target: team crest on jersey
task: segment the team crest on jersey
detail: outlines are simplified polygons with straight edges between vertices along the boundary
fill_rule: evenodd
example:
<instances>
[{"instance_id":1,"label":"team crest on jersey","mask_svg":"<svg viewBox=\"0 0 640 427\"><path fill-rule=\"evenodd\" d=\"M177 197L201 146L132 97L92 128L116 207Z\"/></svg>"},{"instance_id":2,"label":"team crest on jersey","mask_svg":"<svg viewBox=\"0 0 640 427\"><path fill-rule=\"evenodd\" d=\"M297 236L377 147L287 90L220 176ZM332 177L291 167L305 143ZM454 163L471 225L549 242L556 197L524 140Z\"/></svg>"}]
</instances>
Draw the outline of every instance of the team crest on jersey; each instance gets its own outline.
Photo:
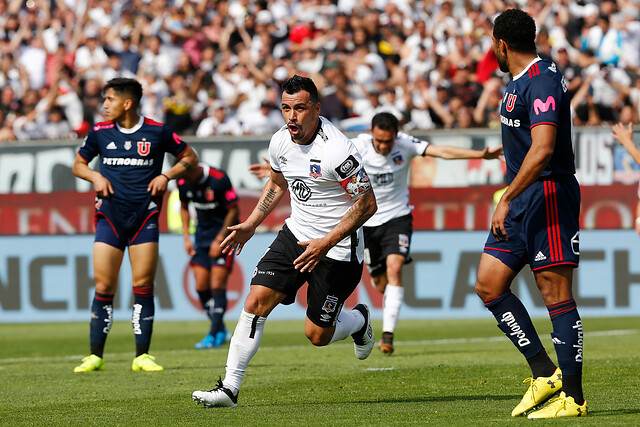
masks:
<instances>
[{"instance_id":1,"label":"team crest on jersey","mask_svg":"<svg viewBox=\"0 0 640 427\"><path fill-rule=\"evenodd\" d=\"M328 295L323 305L322 310L326 312L327 313L335 312L338 306L338 298L334 296Z\"/></svg>"},{"instance_id":2,"label":"team crest on jersey","mask_svg":"<svg viewBox=\"0 0 640 427\"><path fill-rule=\"evenodd\" d=\"M506 109L508 112L512 112L515 106L517 95L515 94L508 94L508 97L506 105Z\"/></svg>"},{"instance_id":3,"label":"team crest on jersey","mask_svg":"<svg viewBox=\"0 0 640 427\"><path fill-rule=\"evenodd\" d=\"M124 149L126 150L130 150L132 146L132 142L130 141L125 141L124 145Z\"/></svg>"},{"instance_id":4,"label":"team crest on jersey","mask_svg":"<svg viewBox=\"0 0 640 427\"><path fill-rule=\"evenodd\" d=\"M398 236L399 240L398 242L400 251L404 253L408 253L409 243L409 236L405 234L399 234Z\"/></svg>"},{"instance_id":5,"label":"team crest on jersey","mask_svg":"<svg viewBox=\"0 0 640 427\"><path fill-rule=\"evenodd\" d=\"M369 178L365 170L361 169L358 173L354 175L349 179L342 182L343 187L351 199L355 198L361 194L371 189L371 183Z\"/></svg>"},{"instance_id":6,"label":"team crest on jersey","mask_svg":"<svg viewBox=\"0 0 640 427\"><path fill-rule=\"evenodd\" d=\"M95 202L95 209L98 210L101 208L103 202L101 198L96 197Z\"/></svg>"},{"instance_id":7,"label":"team crest on jersey","mask_svg":"<svg viewBox=\"0 0 640 427\"><path fill-rule=\"evenodd\" d=\"M403 163L403 158L401 154L398 154L394 156L393 155L392 159L395 165L399 165L399 164Z\"/></svg>"},{"instance_id":8,"label":"team crest on jersey","mask_svg":"<svg viewBox=\"0 0 640 427\"><path fill-rule=\"evenodd\" d=\"M205 191L205 192L204 196L207 201L213 201L214 199L214 192L211 188L207 188Z\"/></svg>"},{"instance_id":9,"label":"team crest on jersey","mask_svg":"<svg viewBox=\"0 0 640 427\"><path fill-rule=\"evenodd\" d=\"M144 141L138 141L137 144L137 151L139 155L143 156L147 156L150 152L150 147L151 143L143 140Z\"/></svg>"},{"instance_id":10,"label":"team crest on jersey","mask_svg":"<svg viewBox=\"0 0 640 427\"><path fill-rule=\"evenodd\" d=\"M322 174L320 165L315 164L311 164L310 167L310 172L309 176L315 178L323 177L322 176Z\"/></svg>"}]
</instances>

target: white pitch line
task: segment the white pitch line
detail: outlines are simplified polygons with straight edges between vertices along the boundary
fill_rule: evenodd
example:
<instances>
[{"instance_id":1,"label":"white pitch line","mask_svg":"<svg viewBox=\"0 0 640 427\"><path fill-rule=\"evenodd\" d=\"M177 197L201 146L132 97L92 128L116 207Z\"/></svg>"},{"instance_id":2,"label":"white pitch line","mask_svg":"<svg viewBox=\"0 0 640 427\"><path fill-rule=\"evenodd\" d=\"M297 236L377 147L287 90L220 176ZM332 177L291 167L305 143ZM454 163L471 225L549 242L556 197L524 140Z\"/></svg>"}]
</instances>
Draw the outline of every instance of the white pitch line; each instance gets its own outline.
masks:
<instances>
[{"instance_id":1,"label":"white pitch line","mask_svg":"<svg viewBox=\"0 0 640 427\"><path fill-rule=\"evenodd\" d=\"M505 341L505 336L497 336L493 337L456 338L448 339L427 340L411 341L396 341L395 345L417 346L439 345L454 344L477 343L496 342ZM80 359L87 355L52 356L46 356L0 359L0 364L36 361L73 360ZM640 330L636 329L626 329L624 330L613 330L605 331L585 332L584 335L588 337L615 336L628 335L637 334ZM261 346L259 351L265 351L302 350L308 348L310 344L303 345L281 346ZM156 353L175 354L190 353L197 350L191 349L177 349L175 350L161 351ZM105 357L113 357L123 355L130 355L132 352L122 352L120 353L105 353ZM337 343L332 345L332 348L341 347L352 346L352 343ZM209 350L212 352L221 351L226 351L226 347L221 348ZM204 350L198 350L201 354Z\"/></svg>"}]
</instances>

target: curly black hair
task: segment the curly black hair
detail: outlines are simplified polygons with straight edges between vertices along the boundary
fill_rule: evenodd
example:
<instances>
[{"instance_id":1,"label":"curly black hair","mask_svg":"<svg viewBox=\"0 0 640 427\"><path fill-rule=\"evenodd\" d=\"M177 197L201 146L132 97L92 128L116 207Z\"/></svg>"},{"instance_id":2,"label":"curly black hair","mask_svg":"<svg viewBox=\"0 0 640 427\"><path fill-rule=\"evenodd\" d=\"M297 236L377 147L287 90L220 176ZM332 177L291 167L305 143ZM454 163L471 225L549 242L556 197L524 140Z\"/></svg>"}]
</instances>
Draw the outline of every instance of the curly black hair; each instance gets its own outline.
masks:
<instances>
[{"instance_id":1,"label":"curly black hair","mask_svg":"<svg viewBox=\"0 0 640 427\"><path fill-rule=\"evenodd\" d=\"M512 51L524 53L529 53L536 52L535 37L536 39L536 24L532 17L524 11L517 9L508 9L499 15L494 22L493 35L496 40L502 39Z\"/></svg>"}]
</instances>

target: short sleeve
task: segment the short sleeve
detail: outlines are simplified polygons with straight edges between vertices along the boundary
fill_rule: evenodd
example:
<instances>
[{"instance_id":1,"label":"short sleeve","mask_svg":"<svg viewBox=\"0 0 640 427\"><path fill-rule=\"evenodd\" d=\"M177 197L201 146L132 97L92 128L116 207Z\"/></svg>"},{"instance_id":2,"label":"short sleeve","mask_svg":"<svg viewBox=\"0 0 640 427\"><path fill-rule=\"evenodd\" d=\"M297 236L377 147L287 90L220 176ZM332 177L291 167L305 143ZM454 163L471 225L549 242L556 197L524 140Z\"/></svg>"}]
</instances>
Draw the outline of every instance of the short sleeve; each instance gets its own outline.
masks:
<instances>
[{"instance_id":1,"label":"short sleeve","mask_svg":"<svg viewBox=\"0 0 640 427\"><path fill-rule=\"evenodd\" d=\"M560 114L560 104L563 98L563 90L560 82L547 76L542 75L536 78L536 84L529 85L528 96L529 115L531 128L543 124L549 124L554 126L558 126Z\"/></svg>"},{"instance_id":2,"label":"short sleeve","mask_svg":"<svg viewBox=\"0 0 640 427\"><path fill-rule=\"evenodd\" d=\"M165 151L177 157L178 156L183 153L188 146L188 144L179 137L171 128L166 125L163 125L162 132L162 141Z\"/></svg>"},{"instance_id":3,"label":"short sleeve","mask_svg":"<svg viewBox=\"0 0 640 427\"><path fill-rule=\"evenodd\" d=\"M268 151L269 153L269 160L271 168L276 172L281 173L281 167L278 150L279 150L279 145L274 137L277 133L271 138Z\"/></svg>"},{"instance_id":4,"label":"short sleeve","mask_svg":"<svg viewBox=\"0 0 640 427\"><path fill-rule=\"evenodd\" d=\"M89 162L98 154L98 150L97 135L95 130L91 130L84 140L78 151L78 153L85 161Z\"/></svg>"}]
</instances>

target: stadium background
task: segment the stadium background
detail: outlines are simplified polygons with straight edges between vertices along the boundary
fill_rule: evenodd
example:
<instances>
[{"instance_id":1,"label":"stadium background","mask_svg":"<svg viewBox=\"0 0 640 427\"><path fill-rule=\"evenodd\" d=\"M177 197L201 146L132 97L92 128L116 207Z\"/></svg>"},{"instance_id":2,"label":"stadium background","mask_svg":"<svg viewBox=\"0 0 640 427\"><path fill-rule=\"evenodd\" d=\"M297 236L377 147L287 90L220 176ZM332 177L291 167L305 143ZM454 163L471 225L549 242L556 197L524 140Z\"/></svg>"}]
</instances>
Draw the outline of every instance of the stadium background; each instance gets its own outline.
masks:
<instances>
[{"instance_id":1,"label":"stadium background","mask_svg":"<svg viewBox=\"0 0 640 427\"><path fill-rule=\"evenodd\" d=\"M92 268L93 196L89 183L73 178L70 168L80 141L38 141L33 143L0 147L0 322L85 321L93 290ZM500 162L479 160L446 161L418 158L412 166L411 201L414 207L413 263L404 269L406 297L402 318L470 318L486 316L485 310L473 290L476 270L491 215L493 193L504 186L504 167ZM640 272L633 263L640 255L637 236L633 228L637 198L637 182L640 171L623 148L613 141L608 128L576 128L575 142L578 177L582 185L581 244L581 263L575 282L576 299L584 316L634 316L640 311ZM161 218L160 264L156 284L156 320L202 320L180 234L169 233L166 214L177 207L166 201ZM227 170L241 197L241 216L246 217L255 204L263 183L248 172L248 165L261 161L268 145L268 136L189 139L203 160ZM255 264L288 214L289 204L284 200L237 259L230 283L228 319L238 317ZM490 130L414 132L414 135L438 143L481 149L499 144L499 132ZM546 310L526 267L514 287L534 316L546 316ZM129 320L132 297L129 279L131 271L125 258L114 313L116 320ZM371 286L366 272L357 290L346 304L353 306L358 300L370 303L375 318L381 317L381 297ZM304 287L295 305L275 309L271 319L299 319L304 317Z\"/></svg>"}]
</instances>

